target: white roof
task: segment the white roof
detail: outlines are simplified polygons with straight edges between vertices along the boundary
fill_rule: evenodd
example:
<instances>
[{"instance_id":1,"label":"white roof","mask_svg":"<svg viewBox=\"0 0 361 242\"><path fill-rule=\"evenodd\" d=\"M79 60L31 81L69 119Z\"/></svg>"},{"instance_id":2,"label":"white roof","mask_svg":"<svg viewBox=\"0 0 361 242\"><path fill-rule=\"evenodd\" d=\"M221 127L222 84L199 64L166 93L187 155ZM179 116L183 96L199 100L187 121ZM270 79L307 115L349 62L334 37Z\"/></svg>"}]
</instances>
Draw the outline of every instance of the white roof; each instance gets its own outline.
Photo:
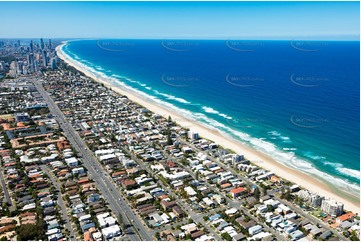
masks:
<instances>
[{"instance_id":1,"label":"white roof","mask_svg":"<svg viewBox=\"0 0 361 242\"><path fill-rule=\"evenodd\" d=\"M77 158L73 157L69 158L65 159L65 160L67 164L75 162L78 162Z\"/></svg>"},{"instance_id":2,"label":"white roof","mask_svg":"<svg viewBox=\"0 0 361 242\"><path fill-rule=\"evenodd\" d=\"M211 200L207 197L202 199L208 206L214 204L212 200Z\"/></svg>"},{"instance_id":3,"label":"white roof","mask_svg":"<svg viewBox=\"0 0 361 242\"><path fill-rule=\"evenodd\" d=\"M164 212L161 216L164 220L168 220L170 217L165 213Z\"/></svg>"},{"instance_id":4,"label":"white roof","mask_svg":"<svg viewBox=\"0 0 361 242\"><path fill-rule=\"evenodd\" d=\"M79 216L79 221L83 221L91 218L91 215L89 214L85 214L87 215L84 215L80 217Z\"/></svg>"},{"instance_id":5,"label":"white roof","mask_svg":"<svg viewBox=\"0 0 361 242\"><path fill-rule=\"evenodd\" d=\"M55 234L61 231L57 228L53 228L55 229L51 229L46 232L47 235L50 235Z\"/></svg>"},{"instance_id":6,"label":"white roof","mask_svg":"<svg viewBox=\"0 0 361 242\"><path fill-rule=\"evenodd\" d=\"M107 213L103 213L96 216L98 220L101 218L105 218L109 216L110 215L109 212L105 212Z\"/></svg>"},{"instance_id":7,"label":"white roof","mask_svg":"<svg viewBox=\"0 0 361 242\"><path fill-rule=\"evenodd\" d=\"M92 234L93 238L93 239L98 240L96 239L101 239L102 235L100 232L96 232Z\"/></svg>"},{"instance_id":8,"label":"white roof","mask_svg":"<svg viewBox=\"0 0 361 242\"><path fill-rule=\"evenodd\" d=\"M106 160L116 158L115 154L105 154L107 155L103 155L99 157L100 160L103 161L101 160Z\"/></svg>"},{"instance_id":9,"label":"white roof","mask_svg":"<svg viewBox=\"0 0 361 242\"><path fill-rule=\"evenodd\" d=\"M237 212L238 211L237 208L233 208L226 210L225 213L228 214L233 214Z\"/></svg>"},{"instance_id":10,"label":"white roof","mask_svg":"<svg viewBox=\"0 0 361 242\"><path fill-rule=\"evenodd\" d=\"M187 230L187 231L191 229L194 229L198 226L194 223L192 223L184 225L180 228L183 230Z\"/></svg>"},{"instance_id":11,"label":"white roof","mask_svg":"<svg viewBox=\"0 0 361 242\"><path fill-rule=\"evenodd\" d=\"M250 233L256 231L263 229L262 226L258 225L254 225L256 226L253 226L248 229Z\"/></svg>"},{"instance_id":12,"label":"white roof","mask_svg":"<svg viewBox=\"0 0 361 242\"><path fill-rule=\"evenodd\" d=\"M95 151L95 155L98 156L105 154L109 154L114 153L114 149L107 149L105 150L97 150Z\"/></svg>"},{"instance_id":13,"label":"white roof","mask_svg":"<svg viewBox=\"0 0 361 242\"><path fill-rule=\"evenodd\" d=\"M105 237L109 237L108 236L113 234L120 233L120 227L117 225L112 225L114 226L107 227L102 229L102 233Z\"/></svg>"},{"instance_id":14,"label":"white roof","mask_svg":"<svg viewBox=\"0 0 361 242\"><path fill-rule=\"evenodd\" d=\"M31 203L26 205L22 208L23 211L26 210L32 209L36 207L36 204L35 203Z\"/></svg>"},{"instance_id":15,"label":"white roof","mask_svg":"<svg viewBox=\"0 0 361 242\"><path fill-rule=\"evenodd\" d=\"M184 188L184 192L185 190L187 192L189 196L192 196L197 194L192 187L188 186Z\"/></svg>"}]
</instances>

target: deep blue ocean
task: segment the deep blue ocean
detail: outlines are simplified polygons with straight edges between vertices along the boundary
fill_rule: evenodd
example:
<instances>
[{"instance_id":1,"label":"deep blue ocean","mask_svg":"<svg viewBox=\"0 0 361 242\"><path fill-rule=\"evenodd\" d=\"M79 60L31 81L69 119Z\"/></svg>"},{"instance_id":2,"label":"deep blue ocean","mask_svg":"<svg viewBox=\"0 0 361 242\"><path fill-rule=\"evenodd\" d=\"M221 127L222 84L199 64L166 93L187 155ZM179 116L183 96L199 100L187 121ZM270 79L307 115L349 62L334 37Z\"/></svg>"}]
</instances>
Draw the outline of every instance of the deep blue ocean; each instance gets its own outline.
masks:
<instances>
[{"instance_id":1,"label":"deep blue ocean","mask_svg":"<svg viewBox=\"0 0 361 242\"><path fill-rule=\"evenodd\" d=\"M65 53L100 75L109 77L118 85L126 85L139 91L191 118L216 129L258 150L273 156L277 161L317 177L332 184L340 189L359 194L360 174L360 115L360 81L359 42L313 41L266 41L204 40L83 40L69 42L62 48Z\"/></svg>"}]
</instances>

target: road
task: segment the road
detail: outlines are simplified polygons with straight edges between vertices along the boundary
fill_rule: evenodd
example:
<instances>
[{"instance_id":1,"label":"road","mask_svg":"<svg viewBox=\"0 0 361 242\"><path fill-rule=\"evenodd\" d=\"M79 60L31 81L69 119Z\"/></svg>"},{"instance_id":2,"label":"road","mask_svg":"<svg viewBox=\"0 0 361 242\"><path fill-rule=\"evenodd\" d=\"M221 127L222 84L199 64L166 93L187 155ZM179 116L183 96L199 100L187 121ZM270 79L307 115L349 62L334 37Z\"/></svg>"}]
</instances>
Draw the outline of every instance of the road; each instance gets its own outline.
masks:
<instances>
[{"instance_id":1,"label":"road","mask_svg":"<svg viewBox=\"0 0 361 242\"><path fill-rule=\"evenodd\" d=\"M62 197L61 194L57 194L57 202L59 206L61 209L62 217L65 222L65 228L69 231L70 239L71 240L76 240L76 238L74 234L75 229L73 229L71 222L70 222L68 213ZM53 186L57 189L58 193L60 192L61 188L59 182L60 181L57 181L54 175L46 165L42 165L41 167L44 172L49 178L51 181Z\"/></svg>"},{"instance_id":2,"label":"road","mask_svg":"<svg viewBox=\"0 0 361 242\"><path fill-rule=\"evenodd\" d=\"M6 200L10 207L9 208L10 211L14 211L15 209L12 203L12 201L7 187L3 176L3 171L4 170L0 169L0 179L3 189L5 197Z\"/></svg>"},{"instance_id":3,"label":"road","mask_svg":"<svg viewBox=\"0 0 361 242\"><path fill-rule=\"evenodd\" d=\"M84 141L69 123L62 112L45 90L40 82L36 80L33 80L34 85L42 96L50 111L56 118L69 141L77 152L81 154L84 161L83 163L92 179L94 180L102 194L108 203L115 216L121 214L126 223L134 226L128 226L125 232L128 240L134 241L145 240L150 241L152 239L147 230L137 216L133 212L129 205L124 200L120 195L118 190L114 183L108 179L104 168L99 164L92 151L90 151Z\"/></svg>"}]
</instances>

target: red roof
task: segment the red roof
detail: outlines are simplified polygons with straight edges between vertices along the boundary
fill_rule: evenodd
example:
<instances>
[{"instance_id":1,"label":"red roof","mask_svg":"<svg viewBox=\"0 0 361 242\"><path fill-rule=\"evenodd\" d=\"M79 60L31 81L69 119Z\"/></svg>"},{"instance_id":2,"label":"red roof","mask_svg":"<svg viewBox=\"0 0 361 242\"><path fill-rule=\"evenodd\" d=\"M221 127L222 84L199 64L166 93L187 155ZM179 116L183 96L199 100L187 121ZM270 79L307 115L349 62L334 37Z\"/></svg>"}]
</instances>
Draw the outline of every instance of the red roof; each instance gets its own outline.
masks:
<instances>
[{"instance_id":1,"label":"red roof","mask_svg":"<svg viewBox=\"0 0 361 242\"><path fill-rule=\"evenodd\" d=\"M126 186L134 185L137 183L133 180L125 179L127 180L123 180L122 183L125 187Z\"/></svg>"},{"instance_id":2,"label":"red roof","mask_svg":"<svg viewBox=\"0 0 361 242\"><path fill-rule=\"evenodd\" d=\"M246 188L242 187L237 187L239 188L232 189L230 192L234 194L242 193L246 191Z\"/></svg>"},{"instance_id":3,"label":"red roof","mask_svg":"<svg viewBox=\"0 0 361 242\"><path fill-rule=\"evenodd\" d=\"M78 184L86 183L90 181L89 180L88 178L84 178L79 180L78 179Z\"/></svg>"},{"instance_id":4,"label":"red roof","mask_svg":"<svg viewBox=\"0 0 361 242\"><path fill-rule=\"evenodd\" d=\"M226 188L232 186L231 183L224 183L226 184L222 184L221 187L222 188Z\"/></svg>"},{"instance_id":5,"label":"red roof","mask_svg":"<svg viewBox=\"0 0 361 242\"><path fill-rule=\"evenodd\" d=\"M347 212L349 213L346 213L338 217L337 219L343 222L344 221L348 220L354 217L356 215L351 212Z\"/></svg>"},{"instance_id":6,"label":"red roof","mask_svg":"<svg viewBox=\"0 0 361 242\"><path fill-rule=\"evenodd\" d=\"M167 161L167 165L170 167L177 167L177 165L171 161Z\"/></svg>"},{"instance_id":7,"label":"red roof","mask_svg":"<svg viewBox=\"0 0 361 242\"><path fill-rule=\"evenodd\" d=\"M124 171L120 171L112 173L112 177L116 177L119 176L124 175L127 173Z\"/></svg>"}]
</instances>

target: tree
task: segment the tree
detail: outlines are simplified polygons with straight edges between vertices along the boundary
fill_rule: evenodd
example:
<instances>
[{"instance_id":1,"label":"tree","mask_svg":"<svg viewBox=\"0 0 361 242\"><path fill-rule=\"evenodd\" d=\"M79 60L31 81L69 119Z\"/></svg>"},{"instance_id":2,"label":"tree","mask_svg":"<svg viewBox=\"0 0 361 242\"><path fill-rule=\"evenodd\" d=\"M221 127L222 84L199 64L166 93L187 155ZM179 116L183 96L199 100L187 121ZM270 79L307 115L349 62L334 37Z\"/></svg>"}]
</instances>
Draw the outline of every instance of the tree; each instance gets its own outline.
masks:
<instances>
[{"instance_id":1,"label":"tree","mask_svg":"<svg viewBox=\"0 0 361 242\"><path fill-rule=\"evenodd\" d=\"M171 138L171 132L168 126L166 133L167 137L167 145L172 145L173 143L172 139Z\"/></svg>"},{"instance_id":2,"label":"tree","mask_svg":"<svg viewBox=\"0 0 361 242\"><path fill-rule=\"evenodd\" d=\"M20 241L34 240L38 240L38 238L41 234L42 231L38 229L37 225L29 224L22 224L21 226L20 224L18 231L18 235L17 239Z\"/></svg>"},{"instance_id":3,"label":"tree","mask_svg":"<svg viewBox=\"0 0 361 242\"><path fill-rule=\"evenodd\" d=\"M255 188L254 192L254 196L258 201L260 197L260 191L258 187L256 188Z\"/></svg>"},{"instance_id":4,"label":"tree","mask_svg":"<svg viewBox=\"0 0 361 242\"><path fill-rule=\"evenodd\" d=\"M271 205L267 205L267 209L269 212L273 212L274 211L274 207Z\"/></svg>"},{"instance_id":5,"label":"tree","mask_svg":"<svg viewBox=\"0 0 361 242\"><path fill-rule=\"evenodd\" d=\"M222 233L221 236L224 240L229 241L233 240L232 239L232 237L227 233Z\"/></svg>"},{"instance_id":6,"label":"tree","mask_svg":"<svg viewBox=\"0 0 361 242\"><path fill-rule=\"evenodd\" d=\"M126 228L125 229L125 224L123 220L123 218L120 212L118 216L118 221L120 225L120 227L121 227L124 232Z\"/></svg>"},{"instance_id":7,"label":"tree","mask_svg":"<svg viewBox=\"0 0 361 242\"><path fill-rule=\"evenodd\" d=\"M350 240L353 241L359 241L359 239L357 235L356 230L353 230L351 233Z\"/></svg>"},{"instance_id":8,"label":"tree","mask_svg":"<svg viewBox=\"0 0 361 242\"><path fill-rule=\"evenodd\" d=\"M291 198L291 194L289 190L286 191L286 192L281 195L281 199L287 199L285 200L290 201L292 197Z\"/></svg>"}]
</instances>

